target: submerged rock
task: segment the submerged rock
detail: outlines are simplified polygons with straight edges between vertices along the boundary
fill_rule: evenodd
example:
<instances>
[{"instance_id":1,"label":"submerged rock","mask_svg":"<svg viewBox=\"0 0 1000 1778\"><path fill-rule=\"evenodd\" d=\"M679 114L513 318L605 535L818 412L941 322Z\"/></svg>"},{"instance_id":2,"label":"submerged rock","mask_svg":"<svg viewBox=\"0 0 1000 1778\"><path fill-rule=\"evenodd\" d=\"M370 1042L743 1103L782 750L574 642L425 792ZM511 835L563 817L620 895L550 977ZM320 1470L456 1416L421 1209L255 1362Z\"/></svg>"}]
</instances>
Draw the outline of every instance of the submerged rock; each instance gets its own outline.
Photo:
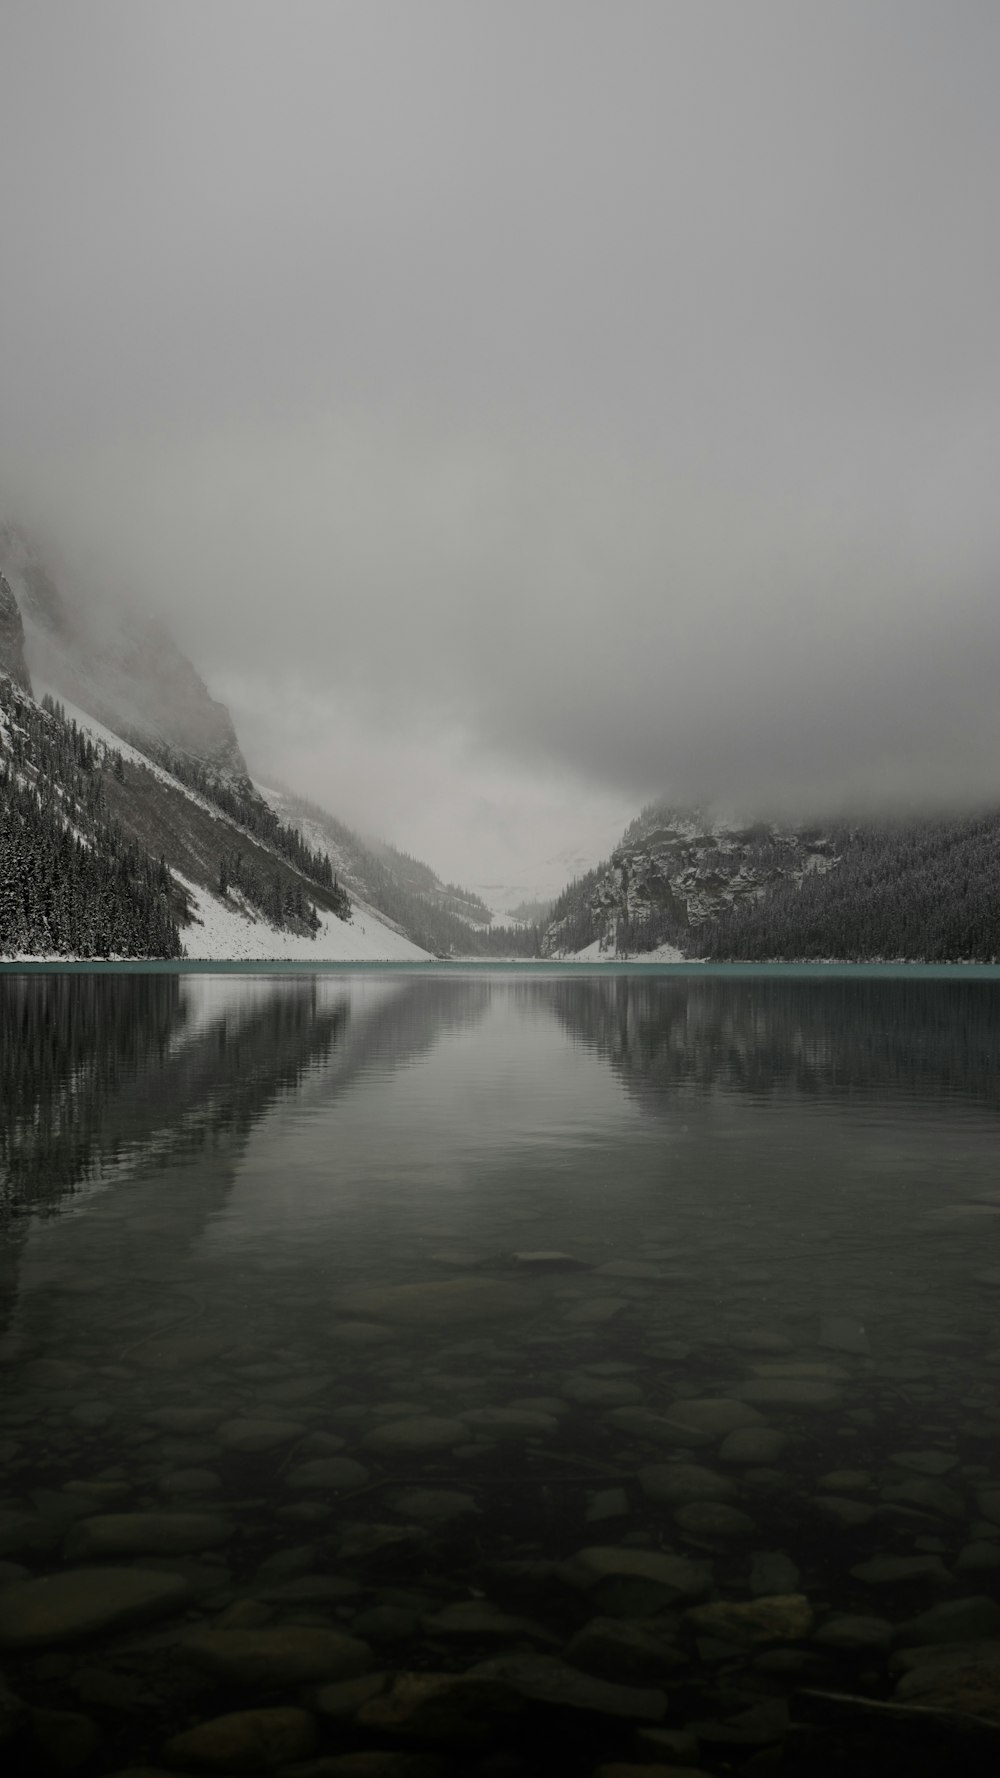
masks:
<instances>
[{"instance_id":1,"label":"submerged rock","mask_svg":"<svg viewBox=\"0 0 1000 1778\"><path fill-rule=\"evenodd\" d=\"M989 1638L1000 1639L1000 1605L988 1596L978 1595L943 1602L898 1625L895 1632L895 1642L900 1647L972 1641Z\"/></svg>"},{"instance_id":2,"label":"submerged rock","mask_svg":"<svg viewBox=\"0 0 1000 1778\"><path fill-rule=\"evenodd\" d=\"M424 1741L460 1750L482 1747L494 1737L497 1725L520 1709L520 1701L514 1686L474 1668L470 1673L404 1672L397 1674L389 1691L362 1703L354 1719L363 1727L391 1737Z\"/></svg>"},{"instance_id":3,"label":"submerged rock","mask_svg":"<svg viewBox=\"0 0 1000 1778\"><path fill-rule=\"evenodd\" d=\"M711 1589L712 1573L709 1564L662 1552L622 1546L595 1546L583 1549L561 1567L562 1574L570 1583L593 1595L601 1610L615 1617L648 1617L679 1602L702 1598Z\"/></svg>"},{"instance_id":4,"label":"submerged rock","mask_svg":"<svg viewBox=\"0 0 1000 1778\"><path fill-rule=\"evenodd\" d=\"M0 1649L29 1650L76 1641L176 1612L188 1604L193 1596L190 1584L179 1575L128 1568L85 1568L20 1582L0 1590Z\"/></svg>"},{"instance_id":5,"label":"submerged rock","mask_svg":"<svg viewBox=\"0 0 1000 1778\"><path fill-rule=\"evenodd\" d=\"M674 1521L680 1529L693 1538L703 1538L712 1542L737 1540L752 1536L756 1529L755 1523L746 1513L723 1502L702 1500L687 1503L678 1507L674 1513Z\"/></svg>"},{"instance_id":6,"label":"submerged rock","mask_svg":"<svg viewBox=\"0 0 1000 1778\"><path fill-rule=\"evenodd\" d=\"M893 1626L889 1621L876 1617L844 1614L828 1618L815 1634L814 1640L819 1647L846 1653L880 1656L888 1652L893 1636Z\"/></svg>"},{"instance_id":7,"label":"submerged rock","mask_svg":"<svg viewBox=\"0 0 1000 1778\"><path fill-rule=\"evenodd\" d=\"M422 1525L435 1526L450 1523L461 1517L481 1514L481 1510L473 1496L462 1491L443 1489L407 1489L393 1496L391 1502L393 1509Z\"/></svg>"},{"instance_id":8,"label":"submerged rock","mask_svg":"<svg viewBox=\"0 0 1000 1778\"><path fill-rule=\"evenodd\" d=\"M929 1708L959 1713L1000 1724L1000 1640L937 1647L918 1647L911 1652L911 1667L898 1682L895 1695L898 1700Z\"/></svg>"},{"instance_id":9,"label":"submerged rock","mask_svg":"<svg viewBox=\"0 0 1000 1778\"><path fill-rule=\"evenodd\" d=\"M512 1407L470 1409L461 1414L461 1422L475 1435L494 1439L527 1440L550 1437L558 1431L558 1422L554 1417L540 1412Z\"/></svg>"},{"instance_id":10,"label":"submerged rock","mask_svg":"<svg viewBox=\"0 0 1000 1778\"><path fill-rule=\"evenodd\" d=\"M776 1642L801 1640L810 1635L815 1617L807 1596L800 1594L757 1598L751 1603L723 1602L695 1606L684 1613L685 1622L700 1635L747 1646Z\"/></svg>"},{"instance_id":11,"label":"submerged rock","mask_svg":"<svg viewBox=\"0 0 1000 1778\"><path fill-rule=\"evenodd\" d=\"M754 1553L748 1579L749 1589L754 1596L782 1595L797 1594L799 1587L800 1571L797 1565L787 1553L779 1550Z\"/></svg>"},{"instance_id":12,"label":"submerged rock","mask_svg":"<svg viewBox=\"0 0 1000 1778\"><path fill-rule=\"evenodd\" d=\"M820 1325L819 1344L828 1349L859 1355L867 1355L870 1351L870 1343L863 1324L859 1321L847 1316L822 1316Z\"/></svg>"},{"instance_id":13,"label":"submerged rock","mask_svg":"<svg viewBox=\"0 0 1000 1778\"><path fill-rule=\"evenodd\" d=\"M69 1561L77 1561L143 1554L165 1556L197 1553L226 1543L233 1536L234 1524L219 1515L198 1513L166 1513L150 1512L92 1516L77 1522L67 1536L63 1551Z\"/></svg>"},{"instance_id":14,"label":"submerged rock","mask_svg":"<svg viewBox=\"0 0 1000 1778\"><path fill-rule=\"evenodd\" d=\"M202 1630L184 1639L176 1651L180 1658L221 1680L238 1685L258 1686L270 1689L280 1686L323 1682L364 1673L375 1664L369 1644L339 1631L312 1627L284 1626L280 1627L239 1630Z\"/></svg>"},{"instance_id":15,"label":"submerged rock","mask_svg":"<svg viewBox=\"0 0 1000 1778\"><path fill-rule=\"evenodd\" d=\"M427 1415L414 1415L406 1418L389 1421L369 1432L362 1441L365 1449L388 1455L428 1452L451 1449L469 1440L470 1430L461 1420Z\"/></svg>"},{"instance_id":16,"label":"submerged rock","mask_svg":"<svg viewBox=\"0 0 1000 1778\"><path fill-rule=\"evenodd\" d=\"M339 1297L333 1306L336 1315L416 1325L444 1325L512 1317L529 1312L535 1305L534 1298L513 1284L478 1277L437 1282L373 1286L350 1291Z\"/></svg>"},{"instance_id":17,"label":"submerged rock","mask_svg":"<svg viewBox=\"0 0 1000 1778\"><path fill-rule=\"evenodd\" d=\"M747 1401L720 1397L676 1401L668 1408L664 1417L667 1425L673 1430L675 1442L697 1447L718 1444L735 1430L746 1428L763 1428L763 1416Z\"/></svg>"},{"instance_id":18,"label":"submerged rock","mask_svg":"<svg viewBox=\"0 0 1000 1778\"><path fill-rule=\"evenodd\" d=\"M627 1683L655 1682L687 1661L668 1634L660 1632L656 1621L630 1622L622 1619L595 1617L575 1635L566 1648L566 1657L570 1664L601 1677ZM669 1632L674 1626L669 1623L665 1628Z\"/></svg>"},{"instance_id":19,"label":"submerged rock","mask_svg":"<svg viewBox=\"0 0 1000 1778\"><path fill-rule=\"evenodd\" d=\"M287 1485L291 1490L304 1492L349 1489L364 1485L368 1478L368 1471L353 1459L341 1457L315 1459L297 1466L288 1472Z\"/></svg>"},{"instance_id":20,"label":"submerged rock","mask_svg":"<svg viewBox=\"0 0 1000 1778\"><path fill-rule=\"evenodd\" d=\"M212 1772L239 1774L270 1770L309 1757L318 1747L318 1732L314 1716L303 1708L277 1707L228 1714L204 1722L171 1738L164 1747L164 1755L170 1764L200 1767Z\"/></svg>"},{"instance_id":21,"label":"submerged rock","mask_svg":"<svg viewBox=\"0 0 1000 1778\"><path fill-rule=\"evenodd\" d=\"M889 1456L889 1460L892 1464L923 1476L940 1477L955 1469L959 1463L959 1458L955 1455L936 1450L897 1451Z\"/></svg>"},{"instance_id":22,"label":"submerged rock","mask_svg":"<svg viewBox=\"0 0 1000 1778\"><path fill-rule=\"evenodd\" d=\"M225 1449L248 1453L266 1452L291 1442L302 1435L306 1429L301 1423L260 1418L234 1418L223 1422L218 1426L216 1436Z\"/></svg>"},{"instance_id":23,"label":"submerged rock","mask_svg":"<svg viewBox=\"0 0 1000 1778\"><path fill-rule=\"evenodd\" d=\"M646 1498L657 1504L679 1506L688 1502L712 1500L729 1500L736 1495L735 1484L729 1479L699 1465L680 1463L646 1465L639 1469L637 1477L640 1489Z\"/></svg>"},{"instance_id":24,"label":"submerged rock","mask_svg":"<svg viewBox=\"0 0 1000 1778\"><path fill-rule=\"evenodd\" d=\"M753 1405L785 1408L827 1410L842 1405L843 1391L830 1382L799 1377L772 1377L757 1377L739 1387L740 1400Z\"/></svg>"},{"instance_id":25,"label":"submerged rock","mask_svg":"<svg viewBox=\"0 0 1000 1778\"><path fill-rule=\"evenodd\" d=\"M509 1614L487 1600L457 1601L421 1618L420 1627L427 1635L434 1637L474 1639L500 1637L513 1641L523 1638L544 1643L555 1643L555 1637L541 1625L529 1619Z\"/></svg>"},{"instance_id":26,"label":"submerged rock","mask_svg":"<svg viewBox=\"0 0 1000 1778\"><path fill-rule=\"evenodd\" d=\"M527 1699L560 1707L643 1721L660 1721L666 1712L666 1696L662 1690L619 1684L585 1674L555 1657L529 1654L509 1654L481 1663L471 1671L473 1675L499 1680Z\"/></svg>"},{"instance_id":27,"label":"submerged rock","mask_svg":"<svg viewBox=\"0 0 1000 1778\"><path fill-rule=\"evenodd\" d=\"M719 1457L722 1461L738 1466L765 1466L773 1464L782 1454L788 1443L788 1434L762 1426L749 1426L735 1429L724 1438L718 1452Z\"/></svg>"},{"instance_id":28,"label":"submerged rock","mask_svg":"<svg viewBox=\"0 0 1000 1778\"><path fill-rule=\"evenodd\" d=\"M517 1251L512 1257L515 1263L527 1271L570 1271L591 1270L591 1263L564 1252L555 1250Z\"/></svg>"},{"instance_id":29,"label":"submerged rock","mask_svg":"<svg viewBox=\"0 0 1000 1778\"><path fill-rule=\"evenodd\" d=\"M943 1585L949 1584L951 1577L938 1555L922 1555L913 1557L877 1556L852 1567L850 1573L856 1578L871 1586L891 1586L909 1582L928 1581Z\"/></svg>"}]
</instances>

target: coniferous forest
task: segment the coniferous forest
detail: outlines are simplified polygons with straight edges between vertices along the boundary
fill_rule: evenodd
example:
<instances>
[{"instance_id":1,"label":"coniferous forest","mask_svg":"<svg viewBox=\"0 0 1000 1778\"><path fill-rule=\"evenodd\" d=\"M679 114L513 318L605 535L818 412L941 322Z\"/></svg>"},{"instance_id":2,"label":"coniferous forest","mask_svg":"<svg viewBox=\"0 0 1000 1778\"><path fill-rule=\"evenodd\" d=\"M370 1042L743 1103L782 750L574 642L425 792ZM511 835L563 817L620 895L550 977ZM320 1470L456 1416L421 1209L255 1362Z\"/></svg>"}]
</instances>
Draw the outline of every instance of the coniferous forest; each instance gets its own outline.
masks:
<instances>
[{"instance_id":1,"label":"coniferous forest","mask_svg":"<svg viewBox=\"0 0 1000 1778\"><path fill-rule=\"evenodd\" d=\"M304 895L301 884L283 884L278 872L268 873L255 867L239 848L235 848L220 861L218 876L218 893L225 898L233 890L237 890L247 903L262 912L273 925L280 926L293 919L303 922L315 933L321 923L315 907Z\"/></svg>"},{"instance_id":2,"label":"coniferous forest","mask_svg":"<svg viewBox=\"0 0 1000 1778\"><path fill-rule=\"evenodd\" d=\"M489 916L490 911L474 893L451 884L442 887L454 896L454 906L443 905L440 896L442 885L428 866L393 847L365 845L352 830L320 806L300 796L294 800L303 819L329 833L331 843L347 861L343 868L353 890L427 952L443 957L536 957L540 955L540 932L529 926L472 925L456 910L459 905L469 914Z\"/></svg>"},{"instance_id":3,"label":"coniferous forest","mask_svg":"<svg viewBox=\"0 0 1000 1778\"><path fill-rule=\"evenodd\" d=\"M678 919L676 904L653 907L640 919L619 916L613 930L617 955L641 956L665 941L688 957L714 961L904 960L988 962L1000 959L1000 813L994 812L830 827L831 868L784 876L705 920ZM47 696L40 706L6 675L0 675L0 956L175 958L180 956L187 897L163 860L118 824L107 785L135 770L114 747L93 738ZM174 753L159 762L231 817L258 843L245 851L237 844L222 855L212 887L224 897L234 895L275 925L318 931L319 916L303 885L281 875L280 858L336 899L335 911L347 918L351 905L326 853L310 847L294 825L283 823L253 787L227 784ZM538 957L550 949L546 935L558 930L558 955L581 950L607 929L609 909L601 888L607 867L599 867L570 885L552 905L545 925L471 927L453 913L414 894L373 854L365 854L373 900L428 950L457 956ZM272 871L258 848L263 844L275 859Z\"/></svg>"},{"instance_id":4,"label":"coniferous forest","mask_svg":"<svg viewBox=\"0 0 1000 1778\"><path fill-rule=\"evenodd\" d=\"M778 885L759 901L746 901L716 921L685 936L686 954L713 960L849 960L994 961L1000 959L1000 814L991 813L860 827L835 835L840 861L833 870Z\"/></svg>"},{"instance_id":5,"label":"coniferous forest","mask_svg":"<svg viewBox=\"0 0 1000 1778\"><path fill-rule=\"evenodd\" d=\"M641 958L661 945L673 946L685 959L726 962L859 961L991 962L1000 960L1000 810L832 824L827 827L829 864L826 868L793 872L785 852L765 838L743 850L748 875L759 874L765 886L704 918L686 918L683 894L627 911L621 882L605 864L569 885L552 905L541 938L543 955L573 954L601 937L610 956ZM640 821L626 835L640 849L647 841Z\"/></svg>"},{"instance_id":6,"label":"coniferous forest","mask_svg":"<svg viewBox=\"0 0 1000 1778\"><path fill-rule=\"evenodd\" d=\"M233 821L285 858L303 875L330 891L339 890L329 854L310 848L297 828L282 821L249 782L237 783L221 777L203 763L144 736L134 742L140 750L181 782L215 804ZM346 918L349 903L340 916Z\"/></svg>"},{"instance_id":7,"label":"coniferous forest","mask_svg":"<svg viewBox=\"0 0 1000 1778\"><path fill-rule=\"evenodd\" d=\"M107 817L103 773L123 771L122 755L91 740L47 698L42 709L25 699L0 675L0 709L8 742L0 763L0 954L58 955L86 958L117 956L175 958L182 952L170 877L162 859L154 859Z\"/></svg>"}]
</instances>

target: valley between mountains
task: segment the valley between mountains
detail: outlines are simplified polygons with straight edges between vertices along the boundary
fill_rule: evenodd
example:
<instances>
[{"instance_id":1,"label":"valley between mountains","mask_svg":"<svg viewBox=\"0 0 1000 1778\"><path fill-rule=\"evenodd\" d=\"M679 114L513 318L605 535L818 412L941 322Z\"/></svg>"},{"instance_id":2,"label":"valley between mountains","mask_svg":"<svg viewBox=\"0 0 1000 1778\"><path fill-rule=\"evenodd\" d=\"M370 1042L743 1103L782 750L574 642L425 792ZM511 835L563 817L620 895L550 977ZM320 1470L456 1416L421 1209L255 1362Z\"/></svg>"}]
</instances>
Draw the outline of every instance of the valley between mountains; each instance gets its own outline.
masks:
<instances>
[{"instance_id":1,"label":"valley between mountains","mask_svg":"<svg viewBox=\"0 0 1000 1778\"><path fill-rule=\"evenodd\" d=\"M7 960L97 958L412 962L434 958L608 961L873 961L994 962L1000 959L1000 810L996 807L878 820L779 821L654 802L629 825L612 853L547 902L540 893L515 906L490 906L482 893L443 881L431 867L386 843L360 834L290 787L252 779L231 717L166 631L130 608L75 598L57 583L32 541L10 525L0 527L0 958Z\"/></svg>"}]
</instances>

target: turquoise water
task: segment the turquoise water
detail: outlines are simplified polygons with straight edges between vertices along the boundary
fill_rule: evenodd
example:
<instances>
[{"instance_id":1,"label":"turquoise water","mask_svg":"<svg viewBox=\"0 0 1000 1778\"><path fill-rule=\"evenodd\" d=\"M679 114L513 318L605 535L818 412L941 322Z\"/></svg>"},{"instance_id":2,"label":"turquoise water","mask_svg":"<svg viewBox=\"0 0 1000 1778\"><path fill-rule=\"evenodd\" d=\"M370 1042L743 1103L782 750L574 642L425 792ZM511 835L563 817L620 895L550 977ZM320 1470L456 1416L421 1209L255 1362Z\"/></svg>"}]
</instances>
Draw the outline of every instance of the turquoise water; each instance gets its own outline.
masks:
<instances>
[{"instance_id":1,"label":"turquoise water","mask_svg":"<svg viewBox=\"0 0 1000 1778\"><path fill-rule=\"evenodd\" d=\"M316 963L297 961L247 964L238 962L153 960L144 962L0 962L0 975L68 973L177 974L231 975L258 974L324 974L361 975L371 972L397 974L434 972L452 975L481 971L499 977L511 973L545 976L555 973L594 974L583 965L548 960L534 963L468 960L460 963ZM984 980L1000 981L1000 965L899 963L869 964L829 963L647 963L628 961L602 964L596 972L600 975L673 978L690 976L757 977L776 979L818 978Z\"/></svg>"},{"instance_id":2,"label":"turquoise water","mask_svg":"<svg viewBox=\"0 0 1000 1778\"><path fill-rule=\"evenodd\" d=\"M411 1772L530 1774L663 1758L709 1773L879 1771L905 1750L909 1772L943 1769L955 1748L912 1744L904 1717L884 1727L863 1706L895 1697L911 1647L937 1648L945 1633L1000 1643L1000 969L440 966L311 969L285 965L14 968L0 973L0 1361L0 1649L17 1708L8 1731L11 1770L74 1769L85 1778L141 1765L210 1770L208 1724L248 1709L292 1712L277 1771ZM410 1673L442 1675L438 1713L413 1703ZM120 1611L122 1586L141 1592L134 1625ZM474 1668L494 1692L459 1693Z\"/></svg>"}]
</instances>

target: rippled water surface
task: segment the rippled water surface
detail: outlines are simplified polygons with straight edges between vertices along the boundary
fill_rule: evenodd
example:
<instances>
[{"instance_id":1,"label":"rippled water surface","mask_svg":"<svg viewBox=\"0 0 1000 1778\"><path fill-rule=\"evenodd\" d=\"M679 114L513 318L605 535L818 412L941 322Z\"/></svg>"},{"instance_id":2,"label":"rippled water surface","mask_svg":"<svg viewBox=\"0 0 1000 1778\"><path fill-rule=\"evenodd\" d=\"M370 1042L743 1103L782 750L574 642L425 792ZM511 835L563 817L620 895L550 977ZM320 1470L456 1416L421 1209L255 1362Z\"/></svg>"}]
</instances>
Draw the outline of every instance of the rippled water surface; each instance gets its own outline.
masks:
<instances>
[{"instance_id":1,"label":"rippled water surface","mask_svg":"<svg viewBox=\"0 0 1000 1778\"><path fill-rule=\"evenodd\" d=\"M996 1769L1000 1730L1000 978L542 972L449 970L344 974L0 976L0 1671L0 1756L17 1772L273 1771L315 1778L685 1769L722 1774L881 1772L905 1755L908 1773Z\"/></svg>"}]
</instances>

